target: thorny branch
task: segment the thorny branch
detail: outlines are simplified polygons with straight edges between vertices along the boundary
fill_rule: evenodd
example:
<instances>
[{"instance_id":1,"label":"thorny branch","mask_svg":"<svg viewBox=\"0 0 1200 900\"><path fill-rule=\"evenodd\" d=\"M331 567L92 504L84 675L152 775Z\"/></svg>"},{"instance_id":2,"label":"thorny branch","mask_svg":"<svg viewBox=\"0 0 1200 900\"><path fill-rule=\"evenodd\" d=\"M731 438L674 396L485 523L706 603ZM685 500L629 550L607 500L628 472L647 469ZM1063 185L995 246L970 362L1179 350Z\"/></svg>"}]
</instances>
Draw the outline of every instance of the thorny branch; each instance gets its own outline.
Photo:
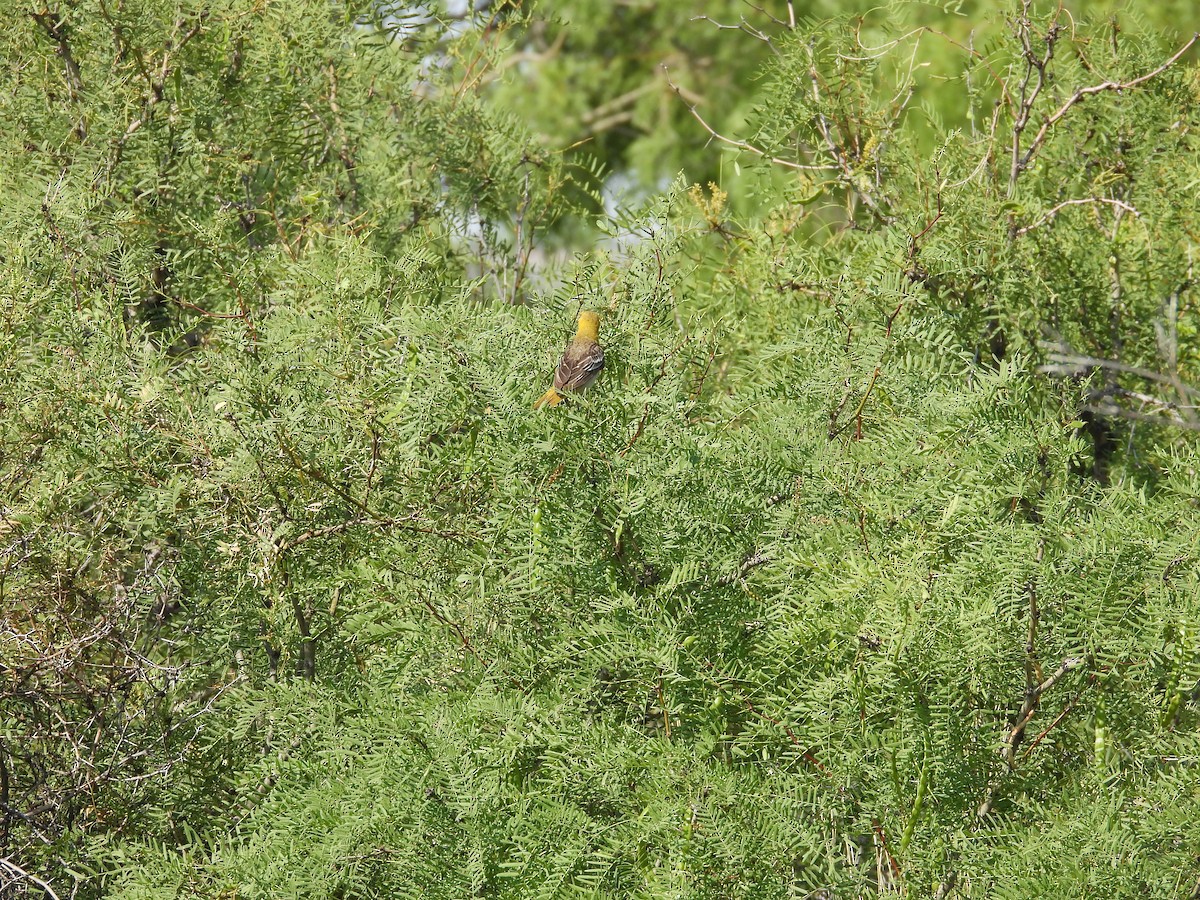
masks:
<instances>
[{"instance_id":1,"label":"thorny branch","mask_svg":"<svg viewBox=\"0 0 1200 900\"><path fill-rule=\"evenodd\" d=\"M692 16L692 21L707 21L711 23L719 30L735 30L740 31L766 44L769 49L778 56L778 51L775 47L770 37L762 31L749 23L743 15L737 24L730 24L722 23L707 15ZM782 21L771 16L778 25L785 25Z\"/></svg>"},{"instance_id":2,"label":"thorny branch","mask_svg":"<svg viewBox=\"0 0 1200 900\"><path fill-rule=\"evenodd\" d=\"M1038 541L1033 570L1030 574L1026 586L1029 607L1027 644L1025 650L1025 676L1026 686L1024 703L1017 718L1018 724L1011 730L1006 749L1006 760L1010 769L1013 768L1016 749L1023 736L1026 725L1036 710L1041 691L1037 686L1043 674L1039 659L1037 642L1040 619L1040 606L1038 600L1038 576L1045 552L1045 541L1043 537Z\"/></svg>"}]
</instances>

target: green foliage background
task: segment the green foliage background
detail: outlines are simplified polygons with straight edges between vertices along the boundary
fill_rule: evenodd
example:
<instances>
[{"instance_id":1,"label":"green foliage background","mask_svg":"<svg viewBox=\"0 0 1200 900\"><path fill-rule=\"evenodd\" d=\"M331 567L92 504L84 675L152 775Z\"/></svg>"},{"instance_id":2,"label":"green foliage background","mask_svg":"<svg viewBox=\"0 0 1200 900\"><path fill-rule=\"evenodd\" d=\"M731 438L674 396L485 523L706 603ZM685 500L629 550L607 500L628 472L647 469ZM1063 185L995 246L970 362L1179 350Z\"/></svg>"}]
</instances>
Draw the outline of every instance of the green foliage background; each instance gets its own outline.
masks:
<instances>
[{"instance_id":1,"label":"green foliage background","mask_svg":"<svg viewBox=\"0 0 1200 900\"><path fill-rule=\"evenodd\" d=\"M489 4L469 15L348 4L109 0L15 10L2 42L9 91L0 91L0 359L0 883L16 897L496 897L1191 896L1200 880L1199 647L1194 256L1199 235L1196 74L1187 5L1115 13L1107 5L836 8L716 4L701 22L654 3ZM607 367L588 395L533 413L579 308L600 309Z\"/></svg>"}]
</instances>

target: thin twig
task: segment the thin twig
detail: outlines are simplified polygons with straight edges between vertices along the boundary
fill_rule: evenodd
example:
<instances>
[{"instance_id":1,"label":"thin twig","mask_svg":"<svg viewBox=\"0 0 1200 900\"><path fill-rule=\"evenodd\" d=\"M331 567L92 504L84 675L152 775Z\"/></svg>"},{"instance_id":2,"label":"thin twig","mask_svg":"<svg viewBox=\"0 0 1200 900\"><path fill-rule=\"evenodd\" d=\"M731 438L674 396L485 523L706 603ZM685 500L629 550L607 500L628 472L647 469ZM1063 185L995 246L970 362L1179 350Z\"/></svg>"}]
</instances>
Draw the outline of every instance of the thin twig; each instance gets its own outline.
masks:
<instances>
[{"instance_id":1,"label":"thin twig","mask_svg":"<svg viewBox=\"0 0 1200 900\"><path fill-rule=\"evenodd\" d=\"M1189 264L1188 274L1181 284L1169 295L1165 304L1167 323L1165 328L1156 321L1156 332L1161 352L1167 365L1169 376L1180 400L1186 401L1186 386L1179 375L1178 364L1178 313L1179 299L1182 293L1192 286L1192 270ZM1187 406L1179 406L1180 413L1190 422L1195 420L1195 416Z\"/></svg>"},{"instance_id":2,"label":"thin twig","mask_svg":"<svg viewBox=\"0 0 1200 900\"><path fill-rule=\"evenodd\" d=\"M1038 746L1048 733L1060 724L1073 708L1078 699L1082 695L1083 689L1081 689L1064 707L1061 713L1027 745L1020 755L1022 760L1030 754L1034 748Z\"/></svg>"},{"instance_id":3,"label":"thin twig","mask_svg":"<svg viewBox=\"0 0 1200 900\"><path fill-rule=\"evenodd\" d=\"M1040 608L1038 602L1038 571L1044 559L1045 547L1045 539L1039 539L1034 561L1034 568L1029 577L1026 586L1029 608L1028 632L1025 656L1025 679L1026 683L1025 696L1016 726L1011 729L1005 752L1006 760L1010 769L1014 767L1016 750L1023 736L1027 724L1036 711L1041 692L1037 686L1042 674L1038 656L1037 640L1040 617Z\"/></svg>"},{"instance_id":4,"label":"thin twig","mask_svg":"<svg viewBox=\"0 0 1200 900\"><path fill-rule=\"evenodd\" d=\"M850 420L856 423L855 440L862 440L862 415L866 404L874 388L880 372L880 366L876 365L873 370L865 391L853 415L848 422L837 427L832 427L836 419L832 422L828 435L830 439L837 438L849 425ZM839 412L844 406L846 401L843 399L843 403L839 408Z\"/></svg>"},{"instance_id":5,"label":"thin twig","mask_svg":"<svg viewBox=\"0 0 1200 900\"><path fill-rule=\"evenodd\" d=\"M309 541L342 533L354 528L361 527L376 529L398 528L403 530L450 539L463 539L465 535L455 532L445 532L412 524L415 520L415 516L393 518L357 518L318 528L308 529L290 540L281 543L278 547L278 553L283 554Z\"/></svg>"},{"instance_id":6,"label":"thin twig","mask_svg":"<svg viewBox=\"0 0 1200 900\"><path fill-rule=\"evenodd\" d=\"M794 29L795 25L794 20L794 12L791 8L792 4L789 0L790 23L776 17L761 6L757 5L749 0L742 0L745 4L768 18L774 24L780 27Z\"/></svg>"}]
</instances>

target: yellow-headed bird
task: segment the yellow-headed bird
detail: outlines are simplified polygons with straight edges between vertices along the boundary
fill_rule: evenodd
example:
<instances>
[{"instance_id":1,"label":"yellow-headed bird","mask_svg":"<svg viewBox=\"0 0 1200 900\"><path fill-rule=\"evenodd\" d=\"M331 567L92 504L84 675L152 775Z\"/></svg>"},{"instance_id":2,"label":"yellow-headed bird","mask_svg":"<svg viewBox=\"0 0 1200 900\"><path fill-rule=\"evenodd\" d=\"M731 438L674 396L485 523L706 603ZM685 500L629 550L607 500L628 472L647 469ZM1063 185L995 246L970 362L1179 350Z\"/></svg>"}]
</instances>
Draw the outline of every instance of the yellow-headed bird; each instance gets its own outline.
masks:
<instances>
[{"instance_id":1,"label":"yellow-headed bird","mask_svg":"<svg viewBox=\"0 0 1200 900\"><path fill-rule=\"evenodd\" d=\"M562 359L555 370L554 385L535 404L535 409L546 405L555 406L563 400L562 391L582 391L595 381L604 365L604 349L597 343L599 320L598 313L591 311L583 311L579 314L576 334L565 349Z\"/></svg>"}]
</instances>

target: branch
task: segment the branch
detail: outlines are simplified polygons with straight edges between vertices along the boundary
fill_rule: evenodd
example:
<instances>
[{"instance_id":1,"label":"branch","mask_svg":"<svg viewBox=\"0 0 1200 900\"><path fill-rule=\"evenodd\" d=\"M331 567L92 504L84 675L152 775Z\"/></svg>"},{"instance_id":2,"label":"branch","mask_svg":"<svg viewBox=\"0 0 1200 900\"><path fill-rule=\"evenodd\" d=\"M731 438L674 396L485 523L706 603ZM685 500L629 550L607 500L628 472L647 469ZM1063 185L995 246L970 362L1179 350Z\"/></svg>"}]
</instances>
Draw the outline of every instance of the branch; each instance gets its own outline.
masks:
<instances>
[{"instance_id":1,"label":"branch","mask_svg":"<svg viewBox=\"0 0 1200 900\"><path fill-rule=\"evenodd\" d=\"M772 558L761 551L756 551L744 560L736 573L728 574L718 579L717 584L721 586L728 586L745 578L748 573L754 569L772 562Z\"/></svg>"},{"instance_id":2,"label":"branch","mask_svg":"<svg viewBox=\"0 0 1200 900\"><path fill-rule=\"evenodd\" d=\"M741 699L743 704L752 714L761 719L783 729L792 743L800 752L802 758L814 766L820 772L827 777L831 777L831 773L799 740L792 728L780 720L760 712L749 698L743 695Z\"/></svg>"},{"instance_id":3,"label":"branch","mask_svg":"<svg viewBox=\"0 0 1200 900\"><path fill-rule=\"evenodd\" d=\"M1187 276L1168 296L1165 305L1167 324L1165 328L1159 320L1155 322L1156 335L1160 351L1166 363L1169 376L1180 400L1186 402L1187 398L1186 387L1179 375L1178 360L1178 309L1180 295L1191 287L1193 283L1191 265L1189 265ZM1195 415L1185 406L1179 406L1180 412L1190 422L1195 420Z\"/></svg>"},{"instance_id":4,"label":"branch","mask_svg":"<svg viewBox=\"0 0 1200 900\"><path fill-rule=\"evenodd\" d=\"M1016 750L1023 736L1026 726L1035 713L1037 709L1042 690L1037 681L1042 675L1037 650L1038 627L1040 620L1040 608L1038 602L1037 577L1045 554L1045 539L1039 539L1034 562L1035 567L1029 578L1026 588L1029 605L1029 618L1025 665L1025 698L1018 719L1018 723L1010 732L1005 755L1010 770L1014 767Z\"/></svg>"},{"instance_id":5,"label":"branch","mask_svg":"<svg viewBox=\"0 0 1200 900\"><path fill-rule=\"evenodd\" d=\"M1049 732L1059 725L1070 712L1081 695L1084 689L1081 689L1064 707L1061 713L1027 745L1021 755L1022 760L1029 755L1032 751L1045 737ZM1089 680L1094 680L1094 675Z\"/></svg>"},{"instance_id":6,"label":"branch","mask_svg":"<svg viewBox=\"0 0 1200 900\"><path fill-rule=\"evenodd\" d=\"M1041 695L1053 688L1063 676L1073 669L1083 664L1084 659L1077 657L1069 657L1064 659L1058 670L1057 670L1036 688L1036 696L1040 699Z\"/></svg>"},{"instance_id":7,"label":"branch","mask_svg":"<svg viewBox=\"0 0 1200 900\"><path fill-rule=\"evenodd\" d=\"M685 337L679 344L665 355L662 359L659 372L643 391L645 395L651 394L657 386L665 377L667 373L667 367L672 358L678 354L690 341ZM643 413L633 434L625 447L619 454L621 458L625 457L641 437L650 415L651 409L651 403L647 402L644 407Z\"/></svg>"},{"instance_id":8,"label":"branch","mask_svg":"<svg viewBox=\"0 0 1200 900\"><path fill-rule=\"evenodd\" d=\"M172 73L171 61L173 53L182 50L201 30L208 16L208 12L202 12L189 30L181 35L177 41L167 40L164 45L161 65L158 78L150 81L148 95L144 98L140 117L131 121L124 132L113 143L112 155L106 167L106 177L110 176L120 162L126 145L131 137L154 117L155 108L164 99L166 82ZM175 25L177 34L185 23L181 18Z\"/></svg>"},{"instance_id":9,"label":"branch","mask_svg":"<svg viewBox=\"0 0 1200 900\"><path fill-rule=\"evenodd\" d=\"M1192 421L1185 419L1177 412L1168 407L1164 407L1158 411L1166 416L1166 420L1160 415L1122 407L1111 404L1090 404L1083 409L1105 416L1114 416L1130 420L1162 425L1169 425L1191 431L1200 431L1200 422Z\"/></svg>"},{"instance_id":10,"label":"branch","mask_svg":"<svg viewBox=\"0 0 1200 900\"><path fill-rule=\"evenodd\" d=\"M812 165L802 164L789 160L772 156L765 151L746 142L726 137L715 130L698 112L695 105L685 99L681 88L669 79L669 74L666 81L672 89L688 107L689 112L714 139L754 154L771 162L794 170L807 171L836 171L838 167L831 165ZM664 73L667 72L666 66L663 66Z\"/></svg>"},{"instance_id":11,"label":"branch","mask_svg":"<svg viewBox=\"0 0 1200 900\"><path fill-rule=\"evenodd\" d=\"M422 594L420 598L421 602L438 622L454 631L461 643L462 647L471 653L485 670L489 665L476 649L464 631L460 624L443 615L428 597Z\"/></svg>"},{"instance_id":12,"label":"branch","mask_svg":"<svg viewBox=\"0 0 1200 900\"><path fill-rule=\"evenodd\" d=\"M54 900L61 900L48 883L37 877L27 872L16 864L5 858L0 857L0 869L5 869L10 873L20 879L25 879L35 884L41 888Z\"/></svg>"},{"instance_id":13,"label":"branch","mask_svg":"<svg viewBox=\"0 0 1200 900\"><path fill-rule=\"evenodd\" d=\"M825 115L816 108L816 123L831 155L837 163L853 196L860 197L881 224L889 224L894 220L882 211L873 197L866 191L855 186L854 173L852 168L832 136ZM809 49L810 70L809 74L812 85L812 94L815 107L819 107L821 100L819 81L814 50L810 42Z\"/></svg>"},{"instance_id":14,"label":"branch","mask_svg":"<svg viewBox=\"0 0 1200 900\"><path fill-rule=\"evenodd\" d=\"M442 532L412 524L416 517L411 516L402 518L357 518L318 528L308 529L292 539L279 544L278 551L281 555L311 540L338 534L359 526L380 529L396 527L418 533L428 534L449 539L460 539L464 536L456 532Z\"/></svg>"},{"instance_id":15,"label":"branch","mask_svg":"<svg viewBox=\"0 0 1200 900\"><path fill-rule=\"evenodd\" d=\"M852 418L844 424L837 425L837 418L844 407L849 396L848 391L845 399L831 417L831 423L827 438L832 440L849 427L850 421L856 422L855 440L862 440L862 414L880 375L880 366L876 365L873 370L866 388Z\"/></svg>"},{"instance_id":16,"label":"branch","mask_svg":"<svg viewBox=\"0 0 1200 900\"><path fill-rule=\"evenodd\" d=\"M747 0L742 0L745 4L766 17L774 24L780 27L791 30L795 30L795 16L792 1L788 0L789 21L785 21L773 15L761 6Z\"/></svg>"},{"instance_id":17,"label":"branch","mask_svg":"<svg viewBox=\"0 0 1200 900\"><path fill-rule=\"evenodd\" d=\"M1016 722L1005 741L1004 754L1011 770L1015 764L1015 752L1027 727L1037 710L1041 697L1058 683L1067 673L1083 664L1085 659L1077 657L1068 657L1063 660L1059 668L1051 675L1040 683L1029 688ZM983 819L991 812L998 793L998 786L993 786L977 812L977 818ZM1038 737L1038 741L1063 718L1061 715Z\"/></svg>"},{"instance_id":18,"label":"branch","mask_svg":"<svg viewBox=\"0 0 1200 900\"><path fill-rule=\"evenodd\" d=\"M1051 362L1037 367L1037 371L1050 374L1069 375L1081 375L1086 367L1092 367L1128 373L1147 380L1175 387L1188 397L1200 400L1200 389L1184 384L1176 385L1175 380L1170 377L1146 368L1131 365L1112 360L1084 355L1078 355L1061 351L1062 344L1042 341L1038 345L1050 351Z\"/></svg>"},{"instance_id":19,"label":"branch","mask_svg":"<svg viewBox=\"0 0 1200 900\"><path fill-rule=\"evenodd\" d=\"M1093 197L1093 198L1076 199L1064 201L1053 207L1034 223L1020 228L1014 232L1014 236L1021 236L1054 220L1059 212L1065 208L1071 206L1093 204L1109 204L1115 207L1130 212L1136 217L1140 218L1141 214L1135 207L1120 200L1108 198Z\"/></svg>"},{"instance_id":20,"label":"branch","mask_svg":"<svg viewBox=\"0 0 1200 900\"><path fill-rule=\"evenodd\" d=\"M1056 12L1045 37L1046 50L1041 59L1034 54L1030 37L1031 27L1028 15L1032 0L1023 0L1021 16L1016 25L1016 35L1022 46L1022 54L1026 61L1026 71L1020 86L1020 104L1014 115L1012 138L1010 177L1007 195L1013 196L1019 176L1029 163L1029 154L1022 158L1020 151L1020 139L1029 121L1035 102L1047 83L1047 69L1053 57L1059 31ZM1037 77L1032 89L1029 84L1036 71Z\"/></svg>"},{"instance_id":21,"label":"branch","mask_svg":"<svg viewBox=\"0 0 1200 900\"><path fill-rule=\"evenodd\" d=\"M955 891L958 876L956 871L951 871L940 885L934 895L934 900L945 900Z\"/></svg>"},{"instance_id":22,"label":"branch","mask_svg":"<svg viewBox=\"0 0 1200 900\"><path fill-rule=\"evenodd\" d=\"M36 12L29 14L57 45L56 53L63 62L71 100L78 101L83 89L83 85L80 70L73 56L68 42L64 21L59 14L47 10L43 12Z\"/></svg>"},{"instance_id":23,"label":"branch","mask_svg":"<svg viewBox=\"0 0 1200 900\"><path fill-rule=\"evenodd\" d=\"M720 30L739 30L765 43L778 56L778 52L773 45L770 37L760 30L749 24L743 16L737 25L724 24L707 15L692 16L691 21L708 21ZM787 26L781 20L775 19L776 24Z\"/></svg>"},{"instance_id":24,"label":"branch","mask_svg":"<svg viewBox=\"0 0 1200 900\"><path fill-rule=\"evenodd\" d=\"M1200 38L1200 33L1194 33L1190 39L1171 57L1156 69L1128 82L1109 81L1096 85L1077 89L1071 97L1056 111L1045 120L1019 163L1020 170L1027 168L1033 157L1047 138L1049 130L1069 112L1072 107L1087 97L1107 91L1121 91L1138 86L1156 77L1180 59Z\"/></svg>"}]
</instances>

